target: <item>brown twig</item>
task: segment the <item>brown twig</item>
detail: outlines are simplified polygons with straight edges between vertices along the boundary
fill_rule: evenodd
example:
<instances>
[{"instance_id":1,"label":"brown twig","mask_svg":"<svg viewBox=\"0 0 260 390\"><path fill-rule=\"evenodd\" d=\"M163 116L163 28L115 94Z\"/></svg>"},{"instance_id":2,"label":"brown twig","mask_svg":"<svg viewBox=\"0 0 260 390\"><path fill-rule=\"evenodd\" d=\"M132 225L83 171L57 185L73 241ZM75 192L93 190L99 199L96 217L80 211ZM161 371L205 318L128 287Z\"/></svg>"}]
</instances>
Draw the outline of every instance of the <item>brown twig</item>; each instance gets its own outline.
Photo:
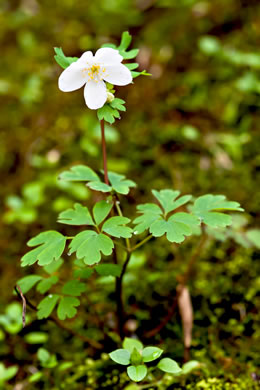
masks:
<instances>
[{"instance_id":1,"label":"brown twig","mask_svg":"<svg viewBox=\"0 0 260 390\"><path fill-rule=\"evenodd\" d=\"M25 327L26 323L26 300L19 285L16 285L15 288L15 290L19 297L19 294L21 298L23 303L22 310L22 320L23 328Z\"/></svg>"},{"instance_id":2,"label":"brown twig","mask_svg":"<svg viewBox=\"0 0 260 390\"><path fill-rule=\"evenodd\" d=\"M78 333L72 329L67 327L61 322L56 318L53 316L48 316L50 317L46 318L48 320L54 322L57 326L66 331L74 336L79 338L83 341L89 344L93 347L97 349L103 349L103 345L98 342ZM35 311L37 311L37 307L31 303L28 299L26 300L22 292L20 287L16 284L15 289L15 290L18 296L22 296L21 297L23 301L23 322L25 325L25 317L24 304L25 306L25 311L26 309L26 302L28 306Z\"/></svg>"}]
</instances>

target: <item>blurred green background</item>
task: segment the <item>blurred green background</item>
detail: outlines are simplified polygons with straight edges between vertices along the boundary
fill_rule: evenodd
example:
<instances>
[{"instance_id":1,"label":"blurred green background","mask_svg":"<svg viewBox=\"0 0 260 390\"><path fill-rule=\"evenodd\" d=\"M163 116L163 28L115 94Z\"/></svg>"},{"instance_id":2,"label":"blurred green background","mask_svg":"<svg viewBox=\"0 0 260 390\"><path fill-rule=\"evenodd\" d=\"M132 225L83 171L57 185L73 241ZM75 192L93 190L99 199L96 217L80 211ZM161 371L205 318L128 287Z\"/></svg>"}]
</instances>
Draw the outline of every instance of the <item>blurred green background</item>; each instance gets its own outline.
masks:
<instances>
[{"instance_id":1,"label":"blurred green background","mask_svg":"<svg viewBox=\"0 0 260 390\"><path fill-rule=\"evenodd\" d=\"M153 76L136 78L133 85L118 89L117 96L127 101L127 111L114 126L107 128L108 154L108 169L124 174L138 183L138 188L122 201L126 215L134 215L136 202L151 201L150 189L172 188L198 196L205 193L219 193L239 202L246 211L245 217L237 222L240 235L236 242L219 240L211 244L206 258L202 259L191 285L195 313L195 357L202 360L207 354L223 368L229 358L244 364L256 364L257 316L259 305L259 265L256 261L259 247L259 233L254 233L255 246L242 239L247 229L255 231L259 221L259 190L260 62L260 5L258 0L106 0L102 1L44 0L0 0L0 40L1 44L0 81L1 114L0 118L1 220L0 224L1 268L0 282L1 288L0 306L2 314L6 305L14 300L12 288L17 280L33 269L20 269L20 258L25 252L28 239L43 230L58 228L56 214L78 201L93 203L98 198L83 185L57 182L57 177L60 171L76 163L83 163L97 170L102 168L99 126L95 112L86 108L82 91L66 94L58 90L57 81L61 70L53 58L53 47L61 47L67 56L79 56L86 50L96 51L104 42L119 43L122 32L128 30L133 37L133 45L141 50L136 61ZM176 286L175 277L184 266L180 258L185 259L189 249L189 243L177 252L176 248L167 249L163 246L148 249L148 266L142 271L146 281L138 293L138 297L127 302L134 305L146 300L153 308L160 301L159 296L166 302ZM25 353L24 340L17 353L9 334L7 341L1 351L4 361L15 363L20 360L30 361L30 354ZM161 337L177 340L176 354L182 355L180 319L176 318ZM146 326L148 309L144 304L138 316L133 309L141 328ZM175 261L172 267L171 282L165 265L173 255ZM129 297L136 292L129 287ZM20 378L24 378L25 372L21 369ZM169 341L169 351L174 343Z\"/></svg>"}]
</instances>

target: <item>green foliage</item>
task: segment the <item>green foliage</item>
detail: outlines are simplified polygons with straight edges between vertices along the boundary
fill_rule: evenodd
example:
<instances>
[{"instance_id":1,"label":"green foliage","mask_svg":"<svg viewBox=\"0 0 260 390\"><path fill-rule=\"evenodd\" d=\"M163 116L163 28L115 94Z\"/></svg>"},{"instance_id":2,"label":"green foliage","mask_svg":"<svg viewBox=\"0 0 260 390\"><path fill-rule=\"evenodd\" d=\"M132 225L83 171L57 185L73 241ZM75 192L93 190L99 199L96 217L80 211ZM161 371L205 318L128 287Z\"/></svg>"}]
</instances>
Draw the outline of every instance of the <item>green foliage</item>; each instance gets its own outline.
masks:
<instances>
[{"instance_id":1,"label":"green foliage","mask_svg":"<svg viewBox=\"0 0 260 390\"><path fill-rule=\"evenodd\" d=\"M130 353L128 350L124 349L117 349L109 354L110 358L117 363L123 365L129 365L130 363Z\"/></svg>"},{"instance_id":2,"label":"green foliage","mask_svg":"<svg viewBox=\"0 0 260 390\"><path fill-rule=\"evenodd\" d=\"M72 167L70 171L66 171L60 174L59 178L63 180L70 181L84 181L89 182L88 187L94 190L104 192L109 192L114 191L120 194L127 195L129 192L130 188L135 187L136 183L131 180L125 178L125 176L117 173L112 172L108 172L109 181L111 185L107 185L106 183L101 182L99 177L87 166L80 165Z\"/></svg>"},{"instance_id":3,"label":"green foliage","mask_svg":"<svg viewBox=\"0 0 260 390\"><path fill-rule=\"evenodd\" d=\"M195 226L199 225L198 219L193 215L183 212L178 212L172 215L167 220L166 218L168 213L173 211L187 203L191 197L190 195L183 196L176 200L179 195L179 191L165 190L157 191L153 190L153 193L160 203L162 210L158 205L151 204L137 205L137 211L143 214L132 221L137 225L135 229L136 233L141 233L148 228L150 232L154 237L160 237L166 233L166 238L171 242L179 243L185 240L185 236L191 235Z\"/></svg>"},{"instance_id":4,"label":"green foliage","mask_svg":"<svg viewBox=\"0 0 260 390\"><path fill-rule=\"evenodd\" d=\"M165 234L167 239L171 242L179 243L184 241L185 237L193 234L195 228L203 222L208 226L216 228L228 226L233 222L230 216L220 212L218 210L237 211L244 211L237 202L226 201L225 196L219 195L204 195L195 200L194 206L191 209L194 215L183 212L177 212L167 218L168 214L190 201L191 195L182 196L177 199L179 195L179 191L173 191L168 189L159 191L153 190L153 194L159 202L162 209L157 205L148 203L143 205L138 205L137 210L142 215L138 217L133 221L136 225L135 230L138 234L148 229L154 237L159 237Z\"/></svg>"},{"instance_id":5,"label":"green foliage","mask_svg":"<svg viewBox=\"0 0 260 390\"><path fill-rule=\"evenodd\" d=\"M138 351L144 350L143 349L143 344L138 340L133 338L125 337L123 341L123 348L127 350L131 353L135 347Z\"/></svg>"},{"instance_id":6,"label":"green foliage","mask_svg":"<svg viewBox=\"0 0 260 390\"><path fill-rule=\"evenodd\" d=\"M45 348L39 348L37 352L37 357L40 362L41 366L47 368L51 368L55 367L58 363L55 355L54 354L50 354Z\"/></svg>"},{"instance_id":7,"label":"green foliage","mask_svg":"<svg viewBox=\"0 0 260 390\"><path fill-rule=\"evenodd\" d=\"M22 323L22 310L21 305L16 302L13 302L6 307L5 312L5 313L0 315L0 325L7 333L12 334L16 334L20 332L23 326ZM29 319L27 316L27 324Z\"/></svg>"},{"instance_id":8,"label":"green foliage","mask_svg":"<svg viewBox=\"0 0 260 390\"><path fill-rule=\"evenodd\" d=\"M121 273L121 266L116 264L97 264L99 265L95 266L95 269L99 275L104 276L112 276L119 277Z\"/></svg>"},{"instance_id":9,"label":"green foliage","mask_svg":"<svg viewBox=\"0 0 260 390\"><path fill-rule=\"evenodd\" d=\"M78 60L78 58L76 57L66 57L64 54L62 49L60 48L54 48L54 50L56 54L54 57L56 61L61 67L65 69L66 68L72 63Z\"/></svg>"},{"instance_id":10,"label":"green foliage","mask_svg":"<svg viewBox=\"0 0 260 390\"><path fill-rule=\"evenodd\" d=\"M53 275L48 278L42 279L38 284L36 289L42 294L44 294L54 285L59 281L59 278L55 275Z\"/></svg>"},{"instance_id":11,"label":"green foliage","mask_svg":"<svg viewBox=\"0 0 260 390\"><path fill-rule=\"evenodd\" d=\"M25 338L26 342L30 344L41 344L45 343L48 339L48 334L43 332L30 332L32 333L28 333Z\"/></svg>"},{"instance_id":12,"label":"green foliage","mask_svg":"<svg viewBox=\"0 0 260 390\"><path fill-rule=\"evenodd\" d=\"M115 216L110 218L103 224L102 231L114 237L118 237L119 238L121 237L126 238L130 238L132 234L132 229L128 227L124 226L130 222L129 218L119 216Z\"/></svg>"},{"instance_id":13,"label":"green foliage","mask_svg":"<svg viewBox=\"0 0 260 390\"><path fill-rule=\"evenodd\" d=\"M96 224L99 225L103 222L110 212L113 206L112 203L105 201L100 201L96 203L93 208L93 214Z\"/></svg>"},{"instance_id":14,"label":"green foliage","mask_svg":"<svg viewBox=\"0 0 260 390\"><path fill-rule=\"evenodd\" d=\"M159 358L163 352L163 350L157 347L145 347L142 352L143 362L150 362Z\"/></svg>"},{"instance_id":15,"label":"green foliage","mask_svg":"<svg viewBox=\"0 0 260 390\"><path fill-rule=\"evenodd\" d=\"M139 351L135 348L134 348L131 353L130 360L131 364L135 366L137 366L141 364L143 359L142 358L142 357Z\"/></svg>"},{"instance_id":16,"label":"green foliage","mask_svg":"<svg viewBox=\"0 0 260 390\"><path fill-rule=\"evenodd\" d=\"M83 165L79 165L71 167L69 171L65 171L63 172L59 175L59 179L67 181L93 181L98 180L98 176L92 169L87 166Z\"/></svg>"},{"instance_id":17,"label":"green foliage","mask_svg":"<svg viewBox=\"0 0 260 390\"><path fill-rule=\"evenodd\" d=\"M127 367L127 373L130 379L136 382L142 381L145 377L147 374L147 367L144 365L132 366L132 365Z\"/></svg>"},{"instance_id":18,"label":"green foliage","mask_svg":"<svg viewBox=\"0 0 260 390\"><path fill-rule=\"evenodd\" d=\"M92 265L98 263L101 259L101 253L107 256L111 254L114 246L113 242L110 238L105 235L101 233L100 234L93 231L83 231L75 236L71 242L69 246L70 250L70 254L76 252L77 259L83 259L86 265Z\"/></svg>"},{"instance_id":19,"label":"green foliage","mask_svg":"<svg viewBox=\"0 0 260 390\"><path fill-rule=\"evenodd\" d=\"M28 275L18 280L17 283L21 289L23 293L24 294L25 294L37 283L42 279L42 277L38 275Z\"/></svg>"},{"instance_id":20,"label":"green foliage","mask_svg":"<svg viewBox=\"0 0 260 390\"><path fill-rule=\"evenodd\" d=\"M150 227L150 233L155 237L162 237L166 232L166 237L170 242L174 242L179 243L183 242L186 236L190 236L193 232L193 227L200 224L195 217L189 214L180 212L175 214L170 217L167 221L161 218L154 222Z\"/></svg>"},{"instance_id":21,"label":"green foliage","mask_svg":"<svg viewBox=\"0 0 260 390\"><path fill-rule=\"evenodd\" d=\"M159 358L163 352L163 350L157 347L152 347L152 346L144 348L142 343L138 340L130 338L125 338L123 342L123 349L118 349L114 351L109 354L110 358L117 363L123 365L127 365L127 373L130 379L135 382L139 382L143 380L146 376L148 371L145 363L151 362ZM183 372L175 361L169 358L164 358L158 363L157 368L165 372L177 375ZM190 365L190 371L195 367ZM185 371L189 370L188 366Z\"/></svg>"},{"instance_id":22,"label":"green foliage","mask_svg":"<svg viewBox=\"0 0 260 390\"><path fill-rule=\"evenodd\" d=\"M209 195L204 195L196 199L192 210L195 215L199 217L202 222L209 226L214 228L221 227L225 227L232 224L232 219L230 216L223 213L220 211L244 211L240 206L238 202L233 202L227 201L225 196L221 195L215 195L207 194Z\"/></svg>"},{"instance_id":23,"label":"green foliage","mask_svg":"<svg viewBox=\"0 0 260 390\"><path fill-rule=\"evenodd\" d=\"M0 363L0 385L2 385L7 381L15 376L18 370L18 366L5 367L3 363Z\"/></svg>"},{"instance_id":24,"label":"green foliage","mask_svg":"<svg viewBox=\"0 0 260 390\"><path fill-rule=\"evenodd\" d=\"M60 298L60 296L56 294L50 294L47 296L38 304L37 309L38 309L37 314L37 318L39 319L48 318L54 309L57 303Z\"/></svg>"},{"instance_id":25,"label":"green foliage","mask_svg":"<svg viewBox=\"0 0 260 390\"><path fill-rule=\"evenodd\" d=\"M99 121L104 120L109 123L112 124L115 122L115 119L120 119L120 115L117 109L113 108L110 104L105 104L105 105L97 110L97 114Z\"/></svg>"},{"instance_id":26,"label":"green foliage","mask_svg":"<svg viewBox=\"0 0 260 390\"><path fill-rule=\"evenodd\" d=\"M85 283L80 282L77 280L70 280L63 286L62 293L65 294L75 296L80 296L82 292L84 292L86 289Z\"/></svg>"},{"instance_id":27,"label":"green foliage","mask_svg":"<svg viewBox=\"0 0 260 390\"><path fill-rule=\"evenodd\" d=\"M39 234L35 237L29 240L27 244L29 246L35 246L39 245L38 247L32 250L23 256L21 260L22 266L31 265L38 261L38 264L42 266L47 265L60 258L64 250L66 242L66 238L58 232L54 231L48 231Z\"/></svg>"},{"instance_id":28,"label":"green foliage","mask_svg":"<svg viewBox=\"0 0 260 390\"><path fill-rule=\"evenodd\" d=\"M74 297L70 297L64 296L66 297L62 297L59 303L57 311L58 317L60 320L64 320L67 318L72 318L76 315L77 311L76 307L80 305L80 301L76 298Z\"/></svg>"},{"instance_id":29,"label":"green foliage","mask_svg":"<svg viewBox=\"0 0 260 390\"><path fill-rule=\"evenodd\" d=\"M88 210L87 207L85 207L80 204L76 203L75 205L74 203L74 209L69 209L60 213L59 217L58 222L65 224L74 225L94 225L94 223Z\"/></svg>"},{"instance_id":30,"label":"green foliage","mask_svg":"<svg viewBox=\"0 0 260 390\"><path fill-rule=\"evenodd\" d=\"M112 172L108 172L109 183L110 181L112 188L115 192L116 192L120 194L127 195L129 192L130 188L135 187L136 185L136 183L131 180L125 179L125 176Z\"/></svg>"},{"instance_id":31,"label":"green foliage","mask_svg":"<svg viewBox=\"0 0 260 390\"><path fill-rule=\"evenodd\" d=\"M178 366L177 362L169 358L165 358L161 359L157 366L159 369L165 372L173 374L179 374L181 371L180 367Z\"/></svg>"},{"instance_id":32,"label":"green foliage","mask_svg":"<svg viewBox=\"0 0 260 390\"><path fill-rule=\"evenodd\" d=\"M160 191L152 190L152 192L156 199L158 200L162 207L164 211L165 215L166 215L170 212L185 204L191 199L191 195L186 195L181 197L176 200L176 199L180 194L180 192L166 189Z\"/></svg>"}]
</instances>

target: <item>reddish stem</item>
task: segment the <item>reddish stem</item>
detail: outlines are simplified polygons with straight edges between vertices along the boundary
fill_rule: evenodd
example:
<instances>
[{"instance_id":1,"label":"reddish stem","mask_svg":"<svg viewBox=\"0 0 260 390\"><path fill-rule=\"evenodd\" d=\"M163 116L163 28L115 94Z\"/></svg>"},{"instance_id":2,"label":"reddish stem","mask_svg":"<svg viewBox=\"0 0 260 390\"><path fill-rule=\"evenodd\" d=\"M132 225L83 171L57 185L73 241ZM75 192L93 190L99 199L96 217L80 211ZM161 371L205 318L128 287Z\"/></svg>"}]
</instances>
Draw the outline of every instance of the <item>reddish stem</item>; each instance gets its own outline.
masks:
<instances>
[{"instance_id":1,"label":"reddish stem","mask_svg":"<svg viewBox=\"0 0 260 390\"><path fill-rule=\"evenodd\" d=\"M100 122L101 127L101 131L102 147L103 160L104 176L105 182L108 186L109 184L108 174L107 167L107 159L106 148L105 131L104 124L104 120L103 118Z\"/></svg>"}]
</instances>

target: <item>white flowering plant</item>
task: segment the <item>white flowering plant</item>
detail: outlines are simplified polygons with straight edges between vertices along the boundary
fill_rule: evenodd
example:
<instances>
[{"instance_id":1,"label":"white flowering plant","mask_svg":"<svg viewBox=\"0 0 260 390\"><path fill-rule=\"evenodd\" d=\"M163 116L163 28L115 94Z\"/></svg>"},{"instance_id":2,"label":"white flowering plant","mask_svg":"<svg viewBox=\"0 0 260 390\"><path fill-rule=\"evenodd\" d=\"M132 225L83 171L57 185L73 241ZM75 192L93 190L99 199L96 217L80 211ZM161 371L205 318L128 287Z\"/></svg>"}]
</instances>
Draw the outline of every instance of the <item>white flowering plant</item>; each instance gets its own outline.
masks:
<instances>
[{"instance_id":1,"label":"white flowering plant","mask_svg":"<svg viewBox=\"0 0 260 390\"><path fill-rule=\"evenodd\" d=\"M189 298L187 282L195 260L199 255L209 233L217 229L223 231L232 224L232 217L227 213L244 211L236 201L227 201L224 195L207 194L197 197L187 194L181 195L177 188L152 190L153 199L149 203L139 204L131 216L125 214L121 207L121 200L137 185L134 181L116 172L109 171L107 165L105 122L114 123L120 116L119 111L125 111L125 101L115 96L115 86L129 85L137 76L150 74L145 71L137 72L138 62L128 62L138 55L138 49L127 50L131 42L131 37L128 32L124 32L119 46L106 44L93 55L91 51L87 51L79 58L65 56L61 48L55 48L55 60L64 69L59 78L58 84L61 91L70 92L84 87L84 96L87 107L97 111L97 117L100 122L103 160L103 170L97 173L90 167L83 164L73 166L60 174L59 180L72 183L81 182L98 195L98 200L91 209L87 204L76 203L73 207L61 212L58 217L58 223L64 224L63 233L53 230L42 232L27 242L32 249L21 258L22 267L38 264L43 270L43 274L31 274L17 281L17 292L22 296L24 305L23 317L25 325L26 294L34 287L42 297L36 305L30 305L36 310L38 319L52 319L57 325L74 334L76 332L60 322L75 317L81 304L80 297L86 294L88 280L95 281L97 276L110 276L115 279L116 324L115 329L119 342L124 339L126 331L125 325L127 316L123 280L134 252L152 240L164 237L169 244L179 245L192 235L198 237L198 245L187 266L187 270L179 279L179 284L176 295L176 303L179 307L183 322L184 334L184 347L189 349L191 342L192 314L187 318L191 304ZM133 381L156 380L152 373L146 379L147 369L144 363L157 359L157 355L150 360L145 358L145 353L162 352L158 347L149 347L145 350L139 341L139 350L130 348L130 352L125 341L123 350L110 354L112 360L120 364L130 365L127 373ZM180 375L181 369L170 359L164 358L158 366L162 371ZM105 349L102 338L97 340L82 335L78 336L95 349ZM73 258L70 276L66 281L61 275L64 259L72 255L66 262ZM164 319L160 325L146 334L146 339L158 333L165 324ZM64 234L67 225L69 234ZM121 363L127 355L126 363Z\"/></svg>"}]
</instances>

